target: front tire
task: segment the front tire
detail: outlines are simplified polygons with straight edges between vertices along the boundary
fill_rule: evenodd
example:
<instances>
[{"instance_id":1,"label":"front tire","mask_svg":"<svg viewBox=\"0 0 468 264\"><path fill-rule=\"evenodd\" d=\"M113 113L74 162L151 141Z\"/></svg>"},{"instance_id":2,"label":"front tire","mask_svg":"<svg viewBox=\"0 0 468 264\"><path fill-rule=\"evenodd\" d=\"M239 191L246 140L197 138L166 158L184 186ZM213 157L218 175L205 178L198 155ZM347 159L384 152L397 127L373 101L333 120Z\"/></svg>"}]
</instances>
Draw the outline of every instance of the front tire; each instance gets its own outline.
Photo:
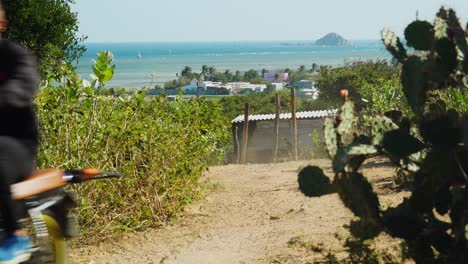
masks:
<instances>
[{"instance_id":1,"label":"front tire","mask_svg":"<svg viewBox=\"0 0 468 264\"><path fill-rule=\"evenodd\" d=\"M66 264L66 242L59 224L56 220L52 215L48 213L44 213L43 218L48 230L49 237L47 238L38 240L39 251L35 253L31 259L28 263L33 264Z\"/></svg>"}]
</instances>

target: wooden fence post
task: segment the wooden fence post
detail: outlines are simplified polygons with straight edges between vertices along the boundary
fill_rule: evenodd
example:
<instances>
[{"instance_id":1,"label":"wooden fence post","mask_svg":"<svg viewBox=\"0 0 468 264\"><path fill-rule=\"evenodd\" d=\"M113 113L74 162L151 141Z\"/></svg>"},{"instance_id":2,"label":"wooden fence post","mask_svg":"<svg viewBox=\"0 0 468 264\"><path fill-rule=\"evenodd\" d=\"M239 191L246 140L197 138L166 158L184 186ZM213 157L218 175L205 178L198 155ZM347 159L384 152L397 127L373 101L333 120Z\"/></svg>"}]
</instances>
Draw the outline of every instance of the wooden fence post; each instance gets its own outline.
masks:
<instances>
[{"instance_id":1,"label":"wooden fence post","mask_svg":"<svg viewBox=\"0 0 468 264\"><path fill-rule=\"evenodd\" d=\"M292 138L293 156L295 161L299 160L298 159L297 144L297 132L296 113L296 92L294 87L292 87L291 90L291 99L292 111L291 109L292 117Z\"/></svg>"},{"instance_id":2,"label":"wooden fence post","mask_svg":"<svg viewBox=\"0 0 468 264\"><path fill-rule=\"evenodd\" d=\"M244 164L246 163L247 146L248 140L248 131L249 119L250 105L249 103L245 103L245 109L244 122L243 133L242 150L241 163Z\"/></svg>"},{"instance_id":3,"label":"wooden fence post","mask_svg":"<svg viewBox=\"0 0 468 264\"><path fill-rule=\"evenodd\" d=\"M235 136L235 147L237 151L236 152L236 163L240 163L241 150L239 142L239 127L236 123L234 130Z\"/></svg>"},{"instance_id":4,"label":"wooden fence post","mask_svg":"<svg viewBox=\"0 0 468 264\"><path fill-rule=\"evenodd\" d=\"M273 162L276 163L277 163L277 159L279 136L279 131L280 111L280 95L278 94L277 93L275 98L276 108L276 112L274 128L273 145Z\"/></svg>"}]
</instances>

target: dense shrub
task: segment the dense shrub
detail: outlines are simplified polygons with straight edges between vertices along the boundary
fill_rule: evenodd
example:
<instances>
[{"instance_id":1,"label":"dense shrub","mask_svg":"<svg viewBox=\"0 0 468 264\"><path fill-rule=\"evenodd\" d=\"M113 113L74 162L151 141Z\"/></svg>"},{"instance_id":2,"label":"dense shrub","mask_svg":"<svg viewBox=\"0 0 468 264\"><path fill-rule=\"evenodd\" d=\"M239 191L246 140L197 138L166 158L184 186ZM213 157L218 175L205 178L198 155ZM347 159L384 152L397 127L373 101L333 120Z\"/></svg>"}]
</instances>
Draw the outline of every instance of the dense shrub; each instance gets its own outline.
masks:
<instances>
[{"instance_id":1,"label":"dense shrub","mask_svg":"<svg viewBox=\"0 0 468 264\"><path fill-rule=\"evenodd\" d=\"M319 92L319 98L324 100L338 102L340 101L339 95L340 89L347 89L351 98L359 102L362 99L362 95L359 90L366 85L370 85L372 86L379 85L382 80L390 80L399 78L400 68L391 64L385 60L371 60L367 61L359 61L347 63L343 66L333 68L329 66L321 66L316 81L316 86Z\"/></svg>"},{"instance_id":2,"label":"dense shrub","mask_svg":"<svg viewBox=\"0 0 468 264\"><path fill-rule=\"evenodd\" d=\"M99 235L117 230L138 229L157 225L173 216L178 212L196 196L200 189L199 178L208 165L218 162L224 158L221 145L226 142L228 134L227 121L221 113L219 105L215 102L202 99L193 99L187 102L167 102L164 97L147 98L144 93L137 93L130 96L117 97L107 97L96 95L91 87L85 88L67 81L64 87L46 87L41 90L36 99L41 133L41 142L38 161L38 167L74 168L95 167L105 170L122 172L126 177L118 180L92 182L73 187L82 203L79 209L79 219L87 234Z\"/></svg>"}]
</instances>

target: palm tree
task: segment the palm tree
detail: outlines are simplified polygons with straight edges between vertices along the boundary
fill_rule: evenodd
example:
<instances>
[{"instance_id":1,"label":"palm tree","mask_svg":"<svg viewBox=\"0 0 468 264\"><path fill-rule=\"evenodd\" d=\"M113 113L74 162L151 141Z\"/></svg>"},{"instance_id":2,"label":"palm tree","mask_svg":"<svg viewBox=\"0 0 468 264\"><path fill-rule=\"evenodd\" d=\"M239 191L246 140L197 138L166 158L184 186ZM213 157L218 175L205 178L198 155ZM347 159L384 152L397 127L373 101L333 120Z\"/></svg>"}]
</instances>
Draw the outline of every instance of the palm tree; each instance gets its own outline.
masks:
<instances>
[{"instance_id":1,"label":"palm tree","mask_svg":"<svg viewBox=\"0 0 468 264\"><path fill-rule=\"evenodd\" d=\"M303 65L301 65L298 70L300 71L298 72L304 72L306 69L307 68Z\"/></svg>"},{"instance_id":2,"label":"palm tree","mask_svg":"<svg viewBox=\"0 0 468 264\"><path fill-rule=\"evenodd\" d=\"M206 65L202 65L201 74L202 75L204 80L206 81L207 79L207 75L209 71L209 67Z\"/></svg>"},{"instance_id":3,"label":"palm tree","mask_svg":"<svg viewBox=\"0 0 468 264\"><path fill-rule=\"evenodd\" d=\"M275 79L275 81L278 81L280 76L280 74L279 73L275 73L275 77L274 75Z\"/></svg>"},{"instance_id":4,"label":"palm tree","mask_svg":"<svg viewBox=\"0 0 468 264\"><path fill-rule=\"evenodd\" d=\"M216 69L213 67L209 67L208 70L209 75L209 79L212 80L213 77L216 72Z\"/></svg>"},{"instance_id":5,"label":"palm tree","mask_svg":"<svg viewBox=\"0 0 468 264\"><path fill-rule=\"evenodd\" d=\"M237 70L235 74L234 80L237 82L241 81L243 80L243 76L241 72L238 70Z\"/></svg>"},{"instance_id":6,"label":"palm tree","mask_svg":"<svg viewBox=\"0 0 468 264\"><path fill-rule=\"evenodd\" d=\"M231 81L233 76L232 75L231 71L228 69L227 68L224 72L225 77L227 81Z\"/></svg>"},{"instance_id":7,"label":"palm tree","mask_svg":"<svg viewBox=\"0 0 468 264\"><path fill-rule=\"evenodd\" d=\"M185 68L181 71L181 75L184 77L188 78L189 79L193 76L191 67L187 66L185 66Z\"/></svg>"},{"instance_id":8,"label":"palm tree","mask_svg":"<svg viewBox=\"0 0 468 264\"><path fill-rule=\"evenodd\" d=\"M318 64L316 63L312 63L311 70L312 73L315 73L318 69Z\"/></svg>"}]
</instances>

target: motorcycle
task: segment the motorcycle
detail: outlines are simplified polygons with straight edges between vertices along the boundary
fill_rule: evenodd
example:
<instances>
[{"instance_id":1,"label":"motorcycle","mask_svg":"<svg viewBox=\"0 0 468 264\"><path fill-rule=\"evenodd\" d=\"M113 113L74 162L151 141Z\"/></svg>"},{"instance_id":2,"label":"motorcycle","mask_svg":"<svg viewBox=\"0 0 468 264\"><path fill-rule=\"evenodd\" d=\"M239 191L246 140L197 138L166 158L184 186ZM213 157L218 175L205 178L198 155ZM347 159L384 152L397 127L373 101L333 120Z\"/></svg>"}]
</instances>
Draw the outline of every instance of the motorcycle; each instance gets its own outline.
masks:
<instances>
[{"instance_id":1,"label":"motorcycle","mask_svg":"<svg viewBox=\"0 0 468 264\"><path fill-rule=\"evenodd\" d=\"M20 209L23 214L22 221L27 228L31 236L33 243L33 247L31 250L31 256L27 263L36 264L52 263L61 264L66 263L66 239L74 237L78 235L77 227L75 218L72 213L72 209L77 207L78 205L72 192L64 189L65 185L80 183L91 180L103 179L121 177L119 173L102 172L96 169L66 170L66 171L55 169L47 169L34 172L30 177L23 181L11 186L12 195L14 199L20 201L21 207ZM4 235L2 231L0 229L0 234Z\"/></svg>"}]
</instances>

